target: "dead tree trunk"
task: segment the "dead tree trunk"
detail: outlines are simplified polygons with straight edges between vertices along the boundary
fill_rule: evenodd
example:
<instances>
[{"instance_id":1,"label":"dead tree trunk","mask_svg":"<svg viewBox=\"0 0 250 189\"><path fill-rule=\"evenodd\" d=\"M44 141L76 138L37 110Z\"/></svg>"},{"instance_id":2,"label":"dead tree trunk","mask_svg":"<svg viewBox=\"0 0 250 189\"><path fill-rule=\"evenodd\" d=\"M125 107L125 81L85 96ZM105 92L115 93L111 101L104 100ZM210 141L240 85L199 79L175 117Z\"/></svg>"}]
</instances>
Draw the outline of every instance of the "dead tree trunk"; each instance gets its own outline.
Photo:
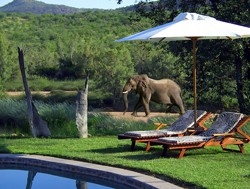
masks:
<instances>
[{"instance_id":1,"label":"dead tree trunk","mask_svg":"<svg viewBox=\"0 0 250 189\"><path fill-rule=\"evenodd\" d=\"M89 75L87 75L85 82L85 87L82 91L80 90L78 91L76 103L76 122L77 128L79 132L79 137L82 138L87 138L88 136L87 116L88 112L88 83Z\"/></svg>"},{"instance_id":2,"label":"dead tree trunk","mask_svg":"<svg viewBox=\"0 0 250 189\"><path fill-rule=\"evenodd\" d=\"M32 100L32 98L28 85L25 72L24 59L23 51L19 48L18 47L19 63L21 72L24 86L27 102L27 107L28 119L33 137L49 137L51 134L46 122L41 118L40 117L36 108Z\"/></svg>"}]
</instances>

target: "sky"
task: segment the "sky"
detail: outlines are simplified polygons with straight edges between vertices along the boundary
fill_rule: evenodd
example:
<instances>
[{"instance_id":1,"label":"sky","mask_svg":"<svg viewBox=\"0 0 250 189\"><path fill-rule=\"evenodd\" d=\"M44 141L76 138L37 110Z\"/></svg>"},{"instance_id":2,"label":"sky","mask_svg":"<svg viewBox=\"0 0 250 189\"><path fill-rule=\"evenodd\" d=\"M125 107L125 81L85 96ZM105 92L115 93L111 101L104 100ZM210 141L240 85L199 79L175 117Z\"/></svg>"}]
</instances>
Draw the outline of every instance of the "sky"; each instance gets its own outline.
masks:
<instances>
[{"instance_id":1,"label":"sky","mask_svg":"<svg viewBox=\"0 0 250 189\"><path fill-rule=\"evenodd\" d=\"M79 8L91 8L110 9L115 9L117 8L129 6L135 4L139 2L139 0L123 0L123 2L119 5L118 5L116 0L37 0L48 4L53 4L64 5ZM1 7L13 1L14 0L0 0L0 7Z\"/></svg>"}]
</instances>

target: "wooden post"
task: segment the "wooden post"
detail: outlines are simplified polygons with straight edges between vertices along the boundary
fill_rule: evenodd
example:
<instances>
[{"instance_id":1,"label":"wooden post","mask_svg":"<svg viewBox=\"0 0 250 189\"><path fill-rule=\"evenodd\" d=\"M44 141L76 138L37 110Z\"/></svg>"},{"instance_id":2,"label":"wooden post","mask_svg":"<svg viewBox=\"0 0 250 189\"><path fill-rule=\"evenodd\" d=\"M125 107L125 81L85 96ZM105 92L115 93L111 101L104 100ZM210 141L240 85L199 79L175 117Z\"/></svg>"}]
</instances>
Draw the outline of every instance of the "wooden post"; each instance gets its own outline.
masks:
<instances>
[{"instance_id":1,"label":"wooden post","mask_svg":"<svg viewBox=\"0 0 250 189\"><path fill-rule=\"evenodd\" d=\"M76 122L77 128L79 132L79 137L82 138L87 138L88 136L88 128L87 124L88 112L88 84L89 74L88 74L85 81L85 85L83 90L82 91L80 90L78 91L76 103Z\"/></svg>"},{"instance_id":2,"label":"wooden post","mask_svg":"<svg viewBox=\"0 0 250 189\"><path fill-rule=\"evenodd\" d=\"M26 97L27 103L27 107L28 119L33 137L49 137L51 134L46 122L41 118L40 117L36 108L32 100L32 97L29 89L27 80L25 72L24 59L23 51L18 47L19 63L23 81Z\"/></svg>"}]
</instances>

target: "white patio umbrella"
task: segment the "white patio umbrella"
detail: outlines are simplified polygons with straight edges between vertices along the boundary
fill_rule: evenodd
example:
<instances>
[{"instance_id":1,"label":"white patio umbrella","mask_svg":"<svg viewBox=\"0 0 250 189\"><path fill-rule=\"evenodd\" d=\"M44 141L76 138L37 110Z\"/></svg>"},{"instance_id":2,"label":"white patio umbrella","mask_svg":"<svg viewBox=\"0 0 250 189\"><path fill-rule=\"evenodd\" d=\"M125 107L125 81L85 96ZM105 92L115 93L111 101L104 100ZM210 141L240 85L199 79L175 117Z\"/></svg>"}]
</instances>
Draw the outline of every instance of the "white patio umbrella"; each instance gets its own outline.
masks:
<instances>
[{"instance_id":1,"label":"white patio umbrella","mask_svg":"<svg viewBox=\"0 0 250 189\"><path fill-rule=\"evenodd\" d=\"M193 79L194 101L194 111L195 115L196 115L197 111L197 101L196 78L196 44L197 40L214 39L236 39L250 37L250 28L217 20L215 18L195 13L184 12L186 13L181 13L172 20L174 21L140 32L115 41L117 42L130 41L136 40L143 41L161 42L165 41L186 40L191 40L193 45L192 51L193 53ZM196 121L196 116L194 118Z\"/></svg>"}]
</instances>

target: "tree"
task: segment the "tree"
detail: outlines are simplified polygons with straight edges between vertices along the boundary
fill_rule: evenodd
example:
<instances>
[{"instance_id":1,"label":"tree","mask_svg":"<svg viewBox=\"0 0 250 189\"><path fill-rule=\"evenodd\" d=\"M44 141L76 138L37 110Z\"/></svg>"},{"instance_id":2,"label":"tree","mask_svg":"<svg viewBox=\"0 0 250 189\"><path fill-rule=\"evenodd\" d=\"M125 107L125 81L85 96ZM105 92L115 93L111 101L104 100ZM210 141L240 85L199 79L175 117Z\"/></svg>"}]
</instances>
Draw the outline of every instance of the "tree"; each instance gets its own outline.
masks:
<instances>
[{"instance_id":1,"label":"tree","mask_svg":"<svg viewBox=\"0 0 250 189\"><path fill-rule=\"evenodd\" d=\"M105 94L112 95L113 99L116 100L119 98L122 90L121 88L125 82L128 76L134 74L134 64L133 64L129 50L125 47L119 44L117 44L119 47L115 49L108 49L102 50L100 58L94 65L95 65L95 75L97 86L98 89L102 89L103 90Z\"/></svg>"},{"instance_id":2,"label":"tree","mask_svg":"<svg viewBox=\"0 0 250 189\"><path fill-rule=\"evenodd\" d=\"M0 31L0 79L1 81L5 81L9 79L13 79L14 75L16 75L17 72L14 70L18 68L13 60L13 52L10 48L10 44L9 44L5 34L3 31Z\"/></svg>"},{"instance_id":3,"label":"tree","mask_svg":"<svg viewBox=\"0 0 250 189\"><path fill-rule=\"evenodd\" d=\"M52 134L51 133L46 122L40 117L32 99L31 93L29 89L25 71L24 60L24 56L23 52L19 47L18 50L18 55L20 68L22 75L23 83L25 91L27 101L27 105L28 119L33 137L48 137Z\"/></svg>"},{"instance_id":4,"label":"tree","mask_svg":"<svg viewBox=\"0 0 250 189\"><path fill-rule=\"evenodd\" d=\"M248 106L249 108L249 103L246 98L249 97L249 78L243 76L247 75L249 68L249 39L243 39L236 42L221 41L205 42L201 41L198 48L199 53L197 53L197 61L199 61L197 73L200 77L197 78L198 88L202 103L208 100L205 99L210 99L210 103L217 104L221 109L225 104L225 99L230 99L237 98L240 111L243 113L249 113ZM157 25L161 24L164 19L166 23L180 12L197 12L203 14L210 15L218 19L233 23L249 26L250 14L249 16L250 2L248 1L238 1L234 0L224 1L223 0L217 1L213 0L209 1L195 0L185 0L177 1L171 0L167 1L163 0L156 1L158 2L142 3L137 11L142 16L153 19ZM169 43L169 47L174 54L181 58L178 60L181 62L180 66L186 66L186 57L190 55L187 53L190 48L189 44L185 43ZM188 90L189 85L182 85ZM187 77L191 74L185 73ZM169 14L164 13L162 12L169 12ZM219 69L214 69L216 67Z\"/></svg>"}]
</instances>

